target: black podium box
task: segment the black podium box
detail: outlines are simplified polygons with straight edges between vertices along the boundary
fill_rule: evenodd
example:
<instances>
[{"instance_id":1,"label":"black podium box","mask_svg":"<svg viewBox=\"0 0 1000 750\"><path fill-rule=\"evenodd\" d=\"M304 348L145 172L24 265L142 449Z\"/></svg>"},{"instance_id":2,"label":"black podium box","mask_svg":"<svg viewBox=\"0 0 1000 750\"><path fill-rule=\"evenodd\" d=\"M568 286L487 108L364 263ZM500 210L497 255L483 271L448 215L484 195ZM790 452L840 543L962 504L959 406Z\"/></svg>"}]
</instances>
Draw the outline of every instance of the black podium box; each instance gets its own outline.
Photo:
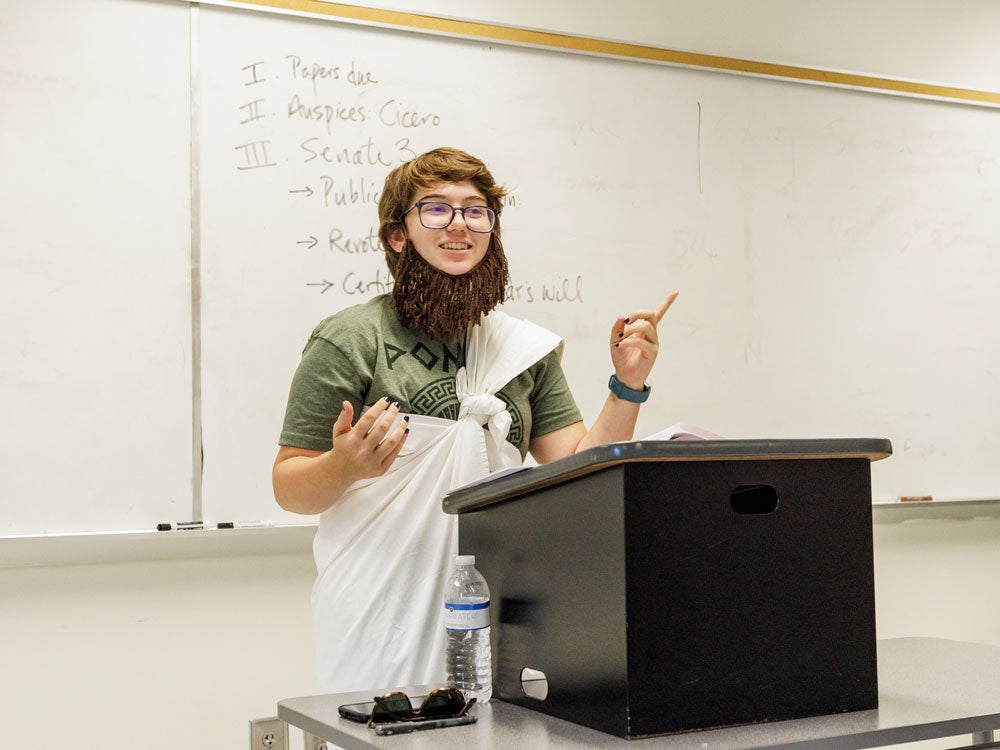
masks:
<instances>
[{"instance_id":1,"label":"black podium box","mask_svg":"<svg viewBox=\"0 0 1000 750\"><path fill-rule=\"evenodd\" d=\"M888 439L833 439L817 440L651 441L612 444L454 490L443 499L444 511L458 515L460 552L474 556L491 589L495 697L610 734L628 738L875 708L877 695L870 462L892 454Z\"/></svg>"}]
</instances>

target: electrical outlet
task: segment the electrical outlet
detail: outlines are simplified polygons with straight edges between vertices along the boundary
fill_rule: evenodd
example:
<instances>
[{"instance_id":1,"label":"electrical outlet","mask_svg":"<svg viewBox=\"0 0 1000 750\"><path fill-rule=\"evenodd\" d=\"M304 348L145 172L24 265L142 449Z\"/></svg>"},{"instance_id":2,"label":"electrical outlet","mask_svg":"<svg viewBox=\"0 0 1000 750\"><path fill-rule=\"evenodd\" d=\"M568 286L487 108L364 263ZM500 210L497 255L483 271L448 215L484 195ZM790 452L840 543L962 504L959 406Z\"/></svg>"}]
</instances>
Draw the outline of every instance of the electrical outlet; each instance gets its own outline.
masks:
<instances>
[{"instance_id":1,"label":"electrical outlet","mask_svg":"<svg viewBox=\"0 0 1000 750\"><path fill-rule=\"evenodd\" d=\"M288 733L288 728L285 722L276 717L250 720L250 750L289 750Z\"/></svg>"},{"instance_id":2,"label":"electrical outlet","mask_svg":"<svg viewBox=\"0 0 1000 750\"><path fill-rule=\"evenodd\" d=\"M304 746L304 750L328 750L324 740L316 736L304 731L303 734Z\"/></svg>"}]
</instances>

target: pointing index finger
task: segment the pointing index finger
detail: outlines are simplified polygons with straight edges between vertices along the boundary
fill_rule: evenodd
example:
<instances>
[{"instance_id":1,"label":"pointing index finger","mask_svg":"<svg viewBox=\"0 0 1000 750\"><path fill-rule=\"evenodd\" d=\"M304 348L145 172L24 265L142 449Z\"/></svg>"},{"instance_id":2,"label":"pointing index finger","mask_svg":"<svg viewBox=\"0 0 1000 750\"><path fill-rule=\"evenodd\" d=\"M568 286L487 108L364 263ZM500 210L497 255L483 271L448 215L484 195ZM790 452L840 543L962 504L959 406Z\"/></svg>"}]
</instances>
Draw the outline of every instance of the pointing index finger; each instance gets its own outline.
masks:
<instances>
[{"instance_id":1,"label":"pointing index finger","mask_svg":"<svg viewBox=\"0 0 1000 750\"><path fill-rule=\"evenodd\" d=\"M656 317L656 322L659 323L662 319L677 297L679 293L675 291L666 296L667 297L655 311Z\"/></svg>"}]
</instances>

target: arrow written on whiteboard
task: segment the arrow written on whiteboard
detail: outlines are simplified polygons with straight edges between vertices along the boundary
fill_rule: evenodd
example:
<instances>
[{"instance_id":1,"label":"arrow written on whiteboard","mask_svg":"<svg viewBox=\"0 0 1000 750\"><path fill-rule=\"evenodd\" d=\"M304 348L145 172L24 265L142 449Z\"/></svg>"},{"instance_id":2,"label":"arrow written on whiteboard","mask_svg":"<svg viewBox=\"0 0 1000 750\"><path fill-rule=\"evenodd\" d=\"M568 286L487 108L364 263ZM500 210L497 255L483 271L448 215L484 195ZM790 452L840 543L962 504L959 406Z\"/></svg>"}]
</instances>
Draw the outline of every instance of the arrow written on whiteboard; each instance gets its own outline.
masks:
<instances>
[{"instance_id":1,"label":"arrow written on whiteboard","mask_svg":"<svg viewBox=\"0 0 1000 750\"><path fill-rule=\"evenodd\" d=\"M302 189L289 190L288 192L293 193L305 193L307 198L311 196L314 191L308 186L306 186Z\"/></svg>"},{"instance_id":2,"label":"arrow written on whiteboard","mask_svg":"<svg viewBox=\"0 0 1000 750\"><path fill-rule=\"evenodd\" d=\"M296 244L303 245L303 244L308 245L308 249L310 249L316 245L318 241L314 236L309 236L309 239L297 241Z\"/></svg>"},{"instance_id":3,"label":"arrow written on whiteboard","mask_svg":"<svg viewBox=\"0 0 1000 750\"><path fill-rule=\"evenodd\" d=\"M324 293L334 286L334 283L325 280L321 282L306 283L306 286L324 286L320 293Z\"/></svg>"}]
</instances>

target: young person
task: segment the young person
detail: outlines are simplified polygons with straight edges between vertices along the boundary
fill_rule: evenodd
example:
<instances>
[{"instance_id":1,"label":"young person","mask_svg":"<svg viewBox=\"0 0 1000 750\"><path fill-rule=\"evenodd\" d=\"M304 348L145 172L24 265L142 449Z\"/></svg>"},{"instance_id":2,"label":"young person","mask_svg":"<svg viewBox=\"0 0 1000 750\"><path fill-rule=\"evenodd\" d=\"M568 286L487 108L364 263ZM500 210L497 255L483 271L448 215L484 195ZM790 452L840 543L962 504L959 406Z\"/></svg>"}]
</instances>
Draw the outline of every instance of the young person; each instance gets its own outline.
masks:
<instances>
[{"instance_id":1,"label":"young person","mask_svg":"<svg viewBox=\"0 0 1000 750\"><path fill-rule=\"evenodd\" d=\"M509 275L498 221L505 192L480 160L455 148L438 148L401 165L388 174L379 204L379 234L394 283L392 292L331 316L314 329L293 380L272 479L277 503L286 510L321 516L314 546L318 575L312 598L320 689L331 693L443 682L443 589L457 543L457 520L440 509L444 493L500 468L521 463L528 451L541 464L596 445L632 438L640 403L650 392L645 382L658 353L657 325L677 295L672 292L656 310L637 310L611 324L609 343L613 376L607 402L589 430L585 427L560 365L561 341L554 333L494 309L503 301Z\"/></svg>"}]
</instances>

